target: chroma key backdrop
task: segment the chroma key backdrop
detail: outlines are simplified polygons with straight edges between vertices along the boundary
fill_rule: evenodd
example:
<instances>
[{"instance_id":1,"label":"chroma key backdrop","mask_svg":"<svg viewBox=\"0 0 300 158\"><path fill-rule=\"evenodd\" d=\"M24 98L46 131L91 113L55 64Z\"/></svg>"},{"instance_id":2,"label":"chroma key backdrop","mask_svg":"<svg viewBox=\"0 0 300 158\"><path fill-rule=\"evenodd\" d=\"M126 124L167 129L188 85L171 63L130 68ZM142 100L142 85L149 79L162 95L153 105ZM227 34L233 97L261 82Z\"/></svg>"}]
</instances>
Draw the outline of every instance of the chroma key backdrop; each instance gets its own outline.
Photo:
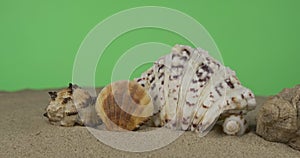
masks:
<instances>
[{"instance_id":1,"label":"chroma key backdrop","mask_svg":"<svg viewBox=\"0 0 300 158\"><path fill-rule=\"evenodd\" d=\"M108 0L104 1L94 0L89 1L57 0L45 1L35 0L17 1L1 0L0 5L0 17L1 21L0 28L0 90L11 91L26 89L39 89L65 87L72 79L73 63L81 43L89 32L100 22L110 16L123 10L143 6L159 6L174 9L184 13L192 17L205 27L212 37L221 52L224 64L235 70L243 85L250 88L257 95L273 95L285 87L291 87L300 83L300 46L299 42L300 32L300 1L294 0L277 0L263 1L259 0L243 1L238 0L214 1L198 1L166 0L162 1L152 0L143 1L139 0ZM103 55L102 60L97 66L95 82L96 86L104 86L110 83L112 70L119 57L130 48L141 43L150 42L164 43L171 46L178 44L192 45L188 40L173 32L166 30L154 28L141 28L123 34L109 44ZM145 65L133 72L132 77L136 77L151 65ZM126 25L126 20L119 23Z\"/></svg>"}]
</instances>

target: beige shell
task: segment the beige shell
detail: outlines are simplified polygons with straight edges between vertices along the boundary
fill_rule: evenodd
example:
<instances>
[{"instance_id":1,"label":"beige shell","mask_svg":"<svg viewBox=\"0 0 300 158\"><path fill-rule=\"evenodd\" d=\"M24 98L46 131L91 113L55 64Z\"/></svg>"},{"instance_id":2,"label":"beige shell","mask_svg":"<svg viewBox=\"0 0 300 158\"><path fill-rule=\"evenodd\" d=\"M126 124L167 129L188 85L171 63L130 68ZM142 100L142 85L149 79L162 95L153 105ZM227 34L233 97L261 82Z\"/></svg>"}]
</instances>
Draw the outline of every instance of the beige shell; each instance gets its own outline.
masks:
<instances>
[{"instance_id":1,"label":"beige shell","mask_svg":"<svg viewBox=\"0 0 300 158\"><path fill-rule=\"evenodd\" d=\"M257 124L256 133L268 141L272 141L286 143L290 146L295 149L300 150L300 84L292 88L286 88L276 95L268 98L262 105L258 112L257 117Z\"/></svg>"},{"instance_id":2,"label":"beige shell","mask_svg":"<svg viewBox=\"0 0 300 158\"><path fill-rule=\"evenodd\" d=\"M89 92L81 88L76 85L69 84L69 87L63 89L57 92L48 92L51 98L49 103L46 109L46 113L44 113L44 116L47 117L50 123L55 125L68 126L73 126L76 124L81 125L85 125L94 126L101 123L101 120L97 116L94 109L94 105L96 99L89 94Z\"/></svg>"},{"instance_id":3,"label":"beige shell","mask_svg":"<svg viewBox=\"0 0 300 158\"><path fill-rule=\"evenodd\" d=\"M143 87L138 84L137 82L133 81L119 81L111 84L105 87L100 93L97 99L96 104L96 112L101 118L105 125L108 130L118 130L116 131L131 130L129 131L135 130L139 127L149 119L149 117L153 115L153 106L152 101L150 97Z\"/></svg>"}]
</instances>

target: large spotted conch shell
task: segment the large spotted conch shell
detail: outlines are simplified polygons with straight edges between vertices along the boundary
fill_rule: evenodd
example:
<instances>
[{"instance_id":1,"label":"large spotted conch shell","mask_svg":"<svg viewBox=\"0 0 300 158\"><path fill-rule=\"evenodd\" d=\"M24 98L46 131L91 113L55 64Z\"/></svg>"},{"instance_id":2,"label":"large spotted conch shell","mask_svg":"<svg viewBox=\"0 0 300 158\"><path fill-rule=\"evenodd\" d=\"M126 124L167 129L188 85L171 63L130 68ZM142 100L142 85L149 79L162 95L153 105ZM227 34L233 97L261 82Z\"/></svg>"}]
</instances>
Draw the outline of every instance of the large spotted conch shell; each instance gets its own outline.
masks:
<instances>
[{"instance_id":1,"label":"large spotted conch shell","mask_svg":"<svg viewBox=\"0 0 300 158\"><path fill-rule=\"evenodd\" d=\"M205 51L199 48L195 49L188 46L176 45L172 49L171 53L160 58L154 63L152 67L142 74L140 78L135 79L141 86L145 87L153 100L154 110L154 115L153 119L156 126L165 126L174 129L197 131L203 136L209 132L209 131L217 121L224 121L224 132L230 135L241 135L246 131L247 123L244 117L248 111L253 110L256 104L254 94L248 89L242 86L235 73L230 68L226 67L212 57Z\"/></svg>"}]
</instances>

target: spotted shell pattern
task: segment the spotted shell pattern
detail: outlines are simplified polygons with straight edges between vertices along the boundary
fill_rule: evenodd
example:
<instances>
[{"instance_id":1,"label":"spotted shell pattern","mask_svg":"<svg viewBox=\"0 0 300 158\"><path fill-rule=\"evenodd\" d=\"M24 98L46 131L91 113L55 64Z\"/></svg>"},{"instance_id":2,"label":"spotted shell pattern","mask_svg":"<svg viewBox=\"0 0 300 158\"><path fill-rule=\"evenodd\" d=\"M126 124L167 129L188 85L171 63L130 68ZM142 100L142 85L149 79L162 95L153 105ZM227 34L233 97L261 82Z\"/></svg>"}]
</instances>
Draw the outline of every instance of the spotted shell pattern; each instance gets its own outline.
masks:
<instances>
[{"instance_id":1,"label":"spotted shell pattern","mask_svg":"<svg viewBox=\"0 0 300 158\"><path fill-rule=\"evenodd\" d=\"M225 128L224 132L231 135L240 135L244 133L247 124L243 117L249 111L254 109L256 102L253 93L248 89L242 86L234 71L220 63L212 57L205 51L199 48L194 49L188 46L176 45L172 48L171 53L160 58L154 63L152 67L142 74L140 78L134 79L141 85L146 88L153 100L154 110L155 115L153 119L156 126L165 126L174 129L197 131L201 135L205 135L213 126L219 120L224 121L224 128L229 127L231 131L227 133ZM240 115L240 117L229 117L232 115ZM232 132L233 128L238 127L235 132ZM232 121L236 121L236 127ZM226 117L221 119L221 115ZM230 123L230 125L225 124Z\"/></svg>"},{"instance_id":2,"label":"spotted shell pattern","mask_svg":"<svg viewBox=\"0 0 300 158\"><path fill-rule=\"evenodd\" d=\"M50 101L46 108L46 113L44 113L44 116L47 117L50 123L55 125L66 126L73 126L77 124L80 125L94 126L100 124L101 120L97 116L95 111L94 106L96 99L95 97L92 97L88 91L70 83L68 87L61 90L57 92L53 91L49 92L50 97Z\"/></svg>"}]
</instances>

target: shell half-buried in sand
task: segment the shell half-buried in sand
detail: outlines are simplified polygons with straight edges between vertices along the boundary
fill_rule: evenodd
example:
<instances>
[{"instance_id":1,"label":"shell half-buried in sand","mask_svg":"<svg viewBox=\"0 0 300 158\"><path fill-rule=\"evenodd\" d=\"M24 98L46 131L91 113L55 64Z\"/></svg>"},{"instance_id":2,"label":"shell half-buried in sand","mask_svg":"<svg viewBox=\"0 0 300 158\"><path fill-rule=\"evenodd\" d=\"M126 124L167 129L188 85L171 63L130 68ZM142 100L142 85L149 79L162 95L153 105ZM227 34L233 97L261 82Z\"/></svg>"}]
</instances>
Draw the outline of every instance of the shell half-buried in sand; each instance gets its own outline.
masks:
<instances>
[{"instance_id":1,"label":"shell half-buried in sand","mask_svg":"<svg viewBox=\"0 0 300 158\"><path fill-rule=\"evenodd\" d=\"M95 102L96 98L91 96L88 91L70 83L68 87L61 90L57 92L55 91L49 92L50 97L50 101L45 110L44 116L47 117L50 123L55 125L66 126L73 126L77 124L80 125L95 126L101 124L101 120L97 116L94 109Z\"/></svg>"},{"instance_id":2,"label":"shell half-buried in sand","mask_svg":"<svg viewBox=\"0 0 300 158\"><path fill-rule=\"evenodd\" d=\"M143 87L134 81L119 81L111 84L105 87L100 93L97 99L95 108L98 115L102 120L106 126L107 130L115 130L119 131L128 130L132 131L137 129L144 123L153 115L153 106L151 98Z\"/></svg>"}]
</instances>

